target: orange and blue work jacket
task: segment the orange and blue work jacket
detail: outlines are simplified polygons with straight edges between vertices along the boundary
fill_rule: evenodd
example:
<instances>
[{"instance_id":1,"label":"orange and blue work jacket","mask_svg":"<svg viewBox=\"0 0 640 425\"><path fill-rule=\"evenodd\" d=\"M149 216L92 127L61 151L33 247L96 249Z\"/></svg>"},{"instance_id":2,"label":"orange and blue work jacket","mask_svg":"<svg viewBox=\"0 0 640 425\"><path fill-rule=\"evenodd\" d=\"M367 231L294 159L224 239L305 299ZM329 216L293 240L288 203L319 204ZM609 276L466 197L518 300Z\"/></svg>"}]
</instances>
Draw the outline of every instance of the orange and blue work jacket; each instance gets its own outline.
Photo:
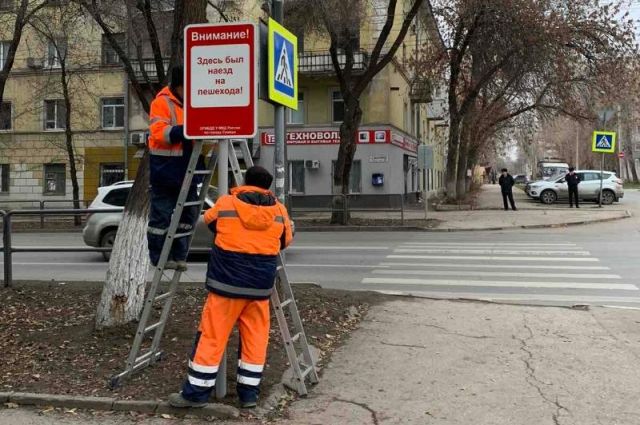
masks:
<instances>
[{"instance_id":1,"label":"orange and blue work jacket","mask_svg":"<svg viewBox=\"0 0 640 425\"><path fill-rule=\"evenodd\" d=\"M277 257L281 250L287 247L293 239L291 223L285 207L277 201L270 191L251 186L243 186L232 189L231 194L220 197L212 208L205 213L204 220L215 235L207 272L207 287L210 291L219 295L232 298L268 299L272 291L277 270Z\"/></svg>"},{"instance_id":2,"label":"orange and blue work jacket","mask_svg":"<svg viewBox=\"0 0 640 425\"><path fill-rule=\"evenodd\" d=\"M157 95L151 104L150 113L149 141L150 161L150 184L155 187L175 188L179 189L186 173L193 146L191 141L184 138L182 127L184 119L182 101L172 93L169 87L165 87ZM193 184L200 183L194 178Z\"/></svg>"}]
</instances>

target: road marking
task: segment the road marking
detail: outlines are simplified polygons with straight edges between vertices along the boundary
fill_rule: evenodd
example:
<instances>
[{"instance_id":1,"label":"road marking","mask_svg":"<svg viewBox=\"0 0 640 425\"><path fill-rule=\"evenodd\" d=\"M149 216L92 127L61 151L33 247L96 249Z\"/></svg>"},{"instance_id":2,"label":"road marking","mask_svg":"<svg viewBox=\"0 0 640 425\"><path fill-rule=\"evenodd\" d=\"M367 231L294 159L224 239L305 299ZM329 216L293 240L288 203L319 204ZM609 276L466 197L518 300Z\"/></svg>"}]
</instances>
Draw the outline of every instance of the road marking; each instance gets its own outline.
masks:
<instances>
[{"instance_id":1,"label":"road marking","mask_svg":"<svg viewBox=\"0 0 640 425\"><path fill-rule=\"evenodd\" d=\"M528 261L566 262L599 262L598 258L589 257L585 258L575 257L566 258L548 257L537 257L515 256L447 256L425 255L389 255L385 258L394 259L420 259L443 260L467 260L500 261L519 261L523 262Z\"/></svg>"},{"instance_id":2,"label":"road marking","mask_svg":"<svg viewBox=\"0 0 640 425\"><path fill-rule=\"evenodd\" d=\"M408 291L386 290L374 290L377 292L390 295L408 295L442 299L467 299L487 301L497 301L530 302L540 301L547 302L565 302L573 304L580 303L613 303L617 302L624 303L640 303L640 297L624 297L602 296L585 296L533 294L515 294L505 293L485 294L464 292L442 292Z\"/></svg>"},{"instance_id":3,"label":"road marking","mask_svg":"<svg viewBox=\"0 0 640 425\"><path fill-rule=\"evenodd\" d=\"M516 248L545 248L552 249L556 248L561 249L582 249L574 244L528 244L524 243L520 244L486 243L448 243L426 242L405 242L401 244L403 245L421 247L444 247L467 248L486 248L488 247L507 248L511 247Z\"/></svg>"},{"instance_id":4,"label":"road marking","mask_svg":"<svg viewBox=\"0 0 640 425\"><path fill-rule=\"evenodd\" d=\"M557 282L498 281L464 280L430 279L400 278L365 278L360 282L363 284L379 284L402 285L430 285L453 286L486 287L507 287L530 288L576 289L594 289L615 290L638 291L639 288L631 284L593 283Z\"/></svg>"},{"instance_id":5,"label":"road marking","mask_svg":"<svg viewBox=\"0 0 640 425\"><path fill-rule=\"evenodd\" d=\"M467 246L483 246L487 245L494 246L519 246L532 247L537 246L560 247L574 247L577 245L573 243L512 243L490 242L406 242L406 244L417 245L444 245Z\"/></svg>"},{"instance_id":6,"label":"road marking","mask_svg":"<svg viewBox=\"0 0 640 425\"><path fill-rule=\"evenodd\" d=\"M591 255L589 251L559 251L537 250L514 250L492 249L434 249L412 248L408 249L402 248L398 248L393 251L397 253L423 253L446 254L487 254L506 255L510 254L515 255L566 255L587 256Z\"/></svg>"},{"instance_id":7,"label":"road marking","mask_svg":"<svg viewBox=\"0 0 640 425\"><path fill-rule=\"evenodd\" d=\"M599 274L595 273L585 274L559 273L537 273L515 272L507 272L457 271L427 270L375 270L371 273L378 274L416 275L434 276L432 275L450 276L507 277L522 277L545 278L587 279L620 279L620 275L610 274Z\"/></svg>"},{"instance_id":8,"label":"road marking","mask_svg":"<svg viewBox=\"0 0 640 425\"><path fill-rule=\"evenodd\" d=\"M380 265L362 265L340 264L297 264L287 263L285 267L318 268L364 268L368 269L385 268L388 266ZM58 262L52 263L54 262L14 262L13 266L64 266L62 267L71 266L89 266L94 267L99 264L105 268L108 266L108 262L98 263L87 262L83 263L75 262L64 263ZM207 263L197 263L189 262L189 267L207 268ZM0 264L3 264L1 260Z\"/></svg>"},{"instance_id":9,"label":"road marking","mask_svg":"<svg viewBox=\"0 0 640 425\"><path fill-rule=\"evenodd\" d=\"M449 267L454 268L491 268L514 269L539 269L562 270L610 270L610 268L605 266L583 266L545 265L524 265L476 264L467 264L445 263L400 263L384 262L379 264L384 267L423 267L427 268L432 267L440 267L445 268Z\"/></svg>"},{"instance_id":10,"label":"road marking","mask_svg":"<svg viewBox=\"0 0 640 425\"><path fill-rule=\"evenodd\" d=\"M338 251L343 250L356 250L360 251L373 250L388 250L391 248L384 246L319 246L311 245L307 246L303 245L292 245L286 250L334 250Z\"/></svg>"}]
</instances>

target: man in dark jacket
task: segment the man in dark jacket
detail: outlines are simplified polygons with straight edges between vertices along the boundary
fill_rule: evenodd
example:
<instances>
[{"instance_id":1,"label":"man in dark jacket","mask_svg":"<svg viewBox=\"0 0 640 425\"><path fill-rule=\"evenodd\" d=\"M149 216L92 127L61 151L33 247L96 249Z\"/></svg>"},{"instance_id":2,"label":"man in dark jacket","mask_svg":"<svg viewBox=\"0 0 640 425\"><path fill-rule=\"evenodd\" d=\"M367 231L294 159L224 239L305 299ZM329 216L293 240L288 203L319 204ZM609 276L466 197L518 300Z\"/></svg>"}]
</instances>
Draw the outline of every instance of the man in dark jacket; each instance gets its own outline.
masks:
<instances>
[{"instance_id":1,"label":"man in dark jacket","mask_svg":"<svg viewBox=\"0 0 640 425\"><path fill-rule=\"evenodd\" d=\"M565 180L568 186L568 192L569 196L570 208L573 208L574 199L576 208L579 208L579 201L578 186L581 180L579 176L575 172L572 166L569 171L565 176Z\"/></svg>"},{"instance_id":2,"label":"man in dark jacket","mask_svg":"<svg viewBox=\"0 0 640 425\"><path fill-rule=\"evenodd\" d=\"M513 210L516 211L517 209L514 201L512 189L515 183L514 178L509 174L507 169L503 168L501 171L502 173L499 179L499 186L500 184L503 199L504 209L506 211L508 211L509 207L507 200L508 200Z\"/></svg>"}]
</instances>

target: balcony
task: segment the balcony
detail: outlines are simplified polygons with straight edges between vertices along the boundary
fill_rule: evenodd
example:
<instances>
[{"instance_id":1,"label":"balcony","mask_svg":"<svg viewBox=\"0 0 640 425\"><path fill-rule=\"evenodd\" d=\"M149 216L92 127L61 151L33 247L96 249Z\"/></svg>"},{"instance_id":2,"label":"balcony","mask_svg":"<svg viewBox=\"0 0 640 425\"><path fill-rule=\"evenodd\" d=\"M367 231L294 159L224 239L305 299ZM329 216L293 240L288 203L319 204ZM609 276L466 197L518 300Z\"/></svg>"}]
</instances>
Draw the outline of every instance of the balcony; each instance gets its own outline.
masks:
<instances>
[{"instance_id":1,"label":"balcony","mask_svg":"<svg viewBox=\"0 0 640 425\"><path fill-rule=\"evenodd\" d=\"M158 75L154 59L145 59L141 60L132 60L131 62L136 78L140 83L144 84L148 82L151 83L161 83L158 79ZM168 72L169 63L169 59L164 59L163 61L165 72Z\"/></svg>"},{"instance_id":2,"label":"balcony","mask_svg":"<svg viewBox=\"0 0 640 425\"><path fill-rule=\"evenodd\" d=\"M305 75L310 75L327 76L335 73L334 67L332 61L331 54L326 50L322 51L306 51L299 54L299 73ZM368 64L369 58L367 53L363 51L359 51L354 54L354 59L353 72L356 74L364 72ZM338 57L341 68L345 66L347 56L343 53L339 53Z\"/></svg>"},{"instance_id":3,"label":"balcony","mask_svg":"<svg viewBox=\"0 0 640 425\"><path fill-rule=\"evenodd\" d=\"M432 87L431 83L428 79L424 78L416 78L411 84L410 95L410 99L415 103L428 103L432 102Z\"/></svg>"}]
</instances>

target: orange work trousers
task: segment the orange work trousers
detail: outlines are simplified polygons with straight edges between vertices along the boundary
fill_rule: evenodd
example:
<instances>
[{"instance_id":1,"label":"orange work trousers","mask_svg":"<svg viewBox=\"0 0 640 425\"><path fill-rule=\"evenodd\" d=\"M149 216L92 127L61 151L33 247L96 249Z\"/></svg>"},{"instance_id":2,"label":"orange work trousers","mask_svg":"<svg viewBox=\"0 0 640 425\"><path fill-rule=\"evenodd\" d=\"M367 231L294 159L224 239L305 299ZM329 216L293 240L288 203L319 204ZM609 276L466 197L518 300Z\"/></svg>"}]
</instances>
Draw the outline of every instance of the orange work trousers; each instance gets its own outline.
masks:
<instances>
[{"instance_id":1,"label":"orange work trousers","mask_svg":"<svg viewBox=\"0 0 640 425\"><path fill-rule=\"evenodd\" d=\"M189 363L188 376L182 390L183 398L194 401L207 401L214 387L221 359L234 325L238 322L240 337L240 356L237 373L237 390L241 401L256 401L259 393L259 386L266 360L270 323L269 299L258 300L225 297L209 292L203 311L192 354Z\"/></svg>"}]
</instances>

